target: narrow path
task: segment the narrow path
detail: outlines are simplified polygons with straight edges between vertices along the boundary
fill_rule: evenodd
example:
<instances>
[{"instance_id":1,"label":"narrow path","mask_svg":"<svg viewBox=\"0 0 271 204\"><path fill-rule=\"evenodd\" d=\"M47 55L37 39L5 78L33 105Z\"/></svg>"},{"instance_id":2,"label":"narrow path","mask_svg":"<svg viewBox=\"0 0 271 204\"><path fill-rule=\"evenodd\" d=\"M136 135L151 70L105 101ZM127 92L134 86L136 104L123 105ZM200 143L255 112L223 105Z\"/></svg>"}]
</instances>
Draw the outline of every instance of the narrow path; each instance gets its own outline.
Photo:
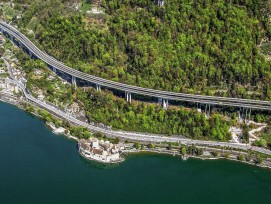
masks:
<instances>
[{"instance_id":1,"label":"narrow path","mask_svg":"<svg viewBox=\"0 0 271 204\"><path fill-rule=\"evenodd\" d=\"M261 132L265 127L266 129L267 124L263 123L257 123L253 121L249 121L248 124L253 124L259 126L258 128L253 129L250 131L249 132L249 143L251 144L255 141L259 140L260 138L255 135L254 133Z\"/></svg>"}]
</instances>

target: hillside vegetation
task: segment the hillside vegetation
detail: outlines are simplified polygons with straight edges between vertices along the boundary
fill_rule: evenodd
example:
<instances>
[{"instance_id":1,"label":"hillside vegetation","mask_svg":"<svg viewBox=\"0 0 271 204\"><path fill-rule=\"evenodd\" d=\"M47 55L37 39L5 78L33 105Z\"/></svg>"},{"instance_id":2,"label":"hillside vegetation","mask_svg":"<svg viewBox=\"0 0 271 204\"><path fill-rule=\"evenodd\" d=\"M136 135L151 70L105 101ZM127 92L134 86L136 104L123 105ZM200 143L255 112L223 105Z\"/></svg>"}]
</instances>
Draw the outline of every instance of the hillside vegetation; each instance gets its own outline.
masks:
<instances>
[{"instance_id":1,"label":"hillside vegetation","mask_svg":"<svg viewBox=\"0 0 271 204\"><path fill-rule=\"evenodd\" d=\"M69 84L63 85L60 80L47 69L45 64L40 60L29 59L29 56L20 50L17 54L17 56L22 66L26 72L28 80L27 87L33 94L34 90L38 90L45 95L47 100L59 106L67 105L68 103L77 102L86 113L87 120L97 123L102 123L114 129L141 132L159 133L169 135L180 135L195 139L228 141L231 137L229 131L229 127L234 120L227 120L220 115L213 113L212 117L208 118L203 114L194 109L171 107L167 110L164 110L163 107L155 103L154 104L135 101L128 103L122 98L114 96L112 92L108 91L97 92L94 88L84 88L78 87L75 89ZM43 70L39 76L34 70Z\"/></svg>"},{"instance_id":2,"label":"hillside vegetation","mask_svg":"<svg viewBox=\"0 0 271 204\"><path fill-rule=\"evenodd\" d=\"M102 12L91 13L91 8L97 6L97 1L63 0L38 0L26 1L14 0L15 5L6 5L22 14L22 18L12 18L22 31L44 50L68 65L85 72L113 80L146 87L182 92L210 94L239 97L270 99L270 84L271 76L270 64L261 53L258 46L264 39L268 41L270 36L269 13L269 1L209 1L205 0L193 1L164 1L164 6L160 6L158 1L134 0L119 1L115 0L101 1L99 8ZM166 111L159 105L134 101L130 104L123 99L114 96L110 91L98 92L91 88L87 89L79 88L75 90L69 85L64 85L56 78L48 82L48 76L53 73L44 70L45 65L38 60L29 60L26 54L19 52L18 57L21 64L27 74L28 81L27 85L30 90L39 89L51 103L62 104L76 102L83 108L89 120L97 123L101 122L116 129L158 133L173 135L182 135L197 139L209 139L226 141L230 139L229 126L236 124L236 115L232 114L232 119L220 116L214 110L209 118L193 109L172 106ZM35 75L34 69L43 69L44 75L40 78Z\"/></svg>"},{"instance_id":3,"label":"hillside vegetation","mask_svg":"<svg viewBox=\"0 0 271 204\"><path fill-rule=\"evenodd\" d=\"M180 92L199 93L211 95L216 95L262 99L270 99L271 95L270 85L271 79L270 64L260 52L259 45L263 39L268 40L271 32L269 16L270 12L270 2L266 0L214 0L176 0L164 1L164 6L159 6L158 1L150 0L103 0L100 5L104 13L97 15L76 10L74 4L81 1L45 1L33 0L19 22L22 28L29 26L34 29L35 37L42 48L54 56L81 71L117 81L152 88ZM84 5L92 6L95 1L82 1Z\"/></svg>"}]
</instances>

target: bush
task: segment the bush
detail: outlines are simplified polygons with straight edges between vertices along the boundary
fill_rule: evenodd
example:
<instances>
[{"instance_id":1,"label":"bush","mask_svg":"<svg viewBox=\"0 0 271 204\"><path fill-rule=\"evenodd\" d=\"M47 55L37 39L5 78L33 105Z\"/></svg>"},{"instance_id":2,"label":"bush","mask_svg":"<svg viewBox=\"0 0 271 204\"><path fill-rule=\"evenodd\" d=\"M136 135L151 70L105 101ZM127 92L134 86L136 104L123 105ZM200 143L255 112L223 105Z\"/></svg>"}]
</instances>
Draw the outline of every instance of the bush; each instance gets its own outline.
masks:
<instances>
[{"instance_id":1,"label":"bush","mask_svg":"<svg viewBox=\"0 0 271 204\"><path fill-rule=\"evenodd\" d=\"M218 152L214 151L212 151L211 154L213 157L217 157L218 156Z\"/></svg>"},{"instance_id":2,"label":"bush","mask_svg":"<svg viewBox=\"0 0 271 204\"><path fill-rule=\"evenodd\" d=\"M182 155L186 155L187 151L185 146L184 146L182 147L181 147L180 151Z\"/></svg>"},{"instance_id":3,"label":"bush","mask_svg":"<svg viewBox=\"0 0 271 204\"><path fill-rule=\"evenodd\" d=\"M261 139L254 142L253 145L266 148L267 146L267 141L265 139L261 138Z\"/></svg>"},{"instance_id":4,"label":"bush","mask_svg":"<svg viewBox=\"0 0 271 204\"><path fill-rule=\"evenodd\" d=\"M245 159L245 155L243 154L239 154L237 157L238 160L240 161L244 161Z\"/></svg>"},{"instance_id":5,"label":"bush","mask_svg":"<svg viewBox=\"0 0 271 204\"><path fill-rule=\"evenodd\" d=\"M255 157L254 161L256 164L261 164L263 162L263 158L259 155L256 155L256 159Z\"/></svg>"},{"instance_id":6,"label":"bush","mask_svg":"<svg viewBox=\"0 0 271 204\"><path fill-rule=\"evenodd\" d=\"M134 146L136 149L140 149L141 145L137 142L135 144L134 142Z\"/></svg>"},{"instance_id":7,"label":"bush","mask_svg":"<svg viewBox=\"0 0 271 204\"><path fill-rule=\"evenodd\" d=\"M118 144L120 141L121 140L117 137L113 140L113 144Z\"/></svg>"}]
</instances>

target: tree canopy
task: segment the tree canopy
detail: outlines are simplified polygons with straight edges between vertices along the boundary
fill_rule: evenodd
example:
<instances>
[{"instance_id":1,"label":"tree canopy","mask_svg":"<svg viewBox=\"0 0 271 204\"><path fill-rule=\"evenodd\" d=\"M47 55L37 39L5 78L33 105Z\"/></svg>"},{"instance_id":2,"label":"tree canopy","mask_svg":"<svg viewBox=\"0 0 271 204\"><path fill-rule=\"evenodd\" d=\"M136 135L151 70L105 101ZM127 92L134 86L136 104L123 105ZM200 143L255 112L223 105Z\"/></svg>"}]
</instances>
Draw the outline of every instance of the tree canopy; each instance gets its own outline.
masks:
<instances>
[{"instance_id":1,"label":"tree canopy","mask_svg":"<svg viewBox=\"0 0 271 204\"><path fill-rule=\"evenodd\" d=\"M63 61L81 71L113 80L146 87L179 92L197 93L250 98L265 98L270 99L271 93L270 80L271 75L270 64L260 52L258 46L264 38L270 39L270 2L266 0L181 0L164 0L164 7L156 1L150 0L103 0L101 4L106 13L98 16L72 11L71 7L67 7L71 1L44 1L34 0L23 16L21 25L26 26L27 22L38 19L35 29L35 37L43 49L58 59Z\"/></svg>"}]
</instances>

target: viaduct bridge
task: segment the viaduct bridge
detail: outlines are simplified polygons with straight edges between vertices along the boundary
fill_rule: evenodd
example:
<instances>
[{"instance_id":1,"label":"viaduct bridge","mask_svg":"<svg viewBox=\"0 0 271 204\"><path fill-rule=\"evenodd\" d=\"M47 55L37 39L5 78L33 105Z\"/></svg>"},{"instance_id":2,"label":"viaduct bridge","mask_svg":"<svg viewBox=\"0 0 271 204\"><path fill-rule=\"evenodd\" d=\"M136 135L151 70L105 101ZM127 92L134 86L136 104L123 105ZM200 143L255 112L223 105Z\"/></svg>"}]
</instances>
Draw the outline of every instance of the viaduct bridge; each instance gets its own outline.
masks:
<instances>
[{"instance_id":1,"label":"viaduct bridge","mask_svg":"<svg viewBox=\"0 0 271 204\"><path fill-rule=\"evenodd\" d=\"M210 106L213 105L233 107L237 107L243 110L246 115L251 112L251 109L258 110L262 110L271 111L271 102L267 101L236 98L224 97L209 96L190 94L181 93L164 91L134 86L105 79L88 74L82 72L64 65L63 63L43 52L38 48L24 35L12 26L4 22L0 22L0 31L7 36L14 42L17 42L21 48L25 48L29 53L29 55L40 59L43 61L55 72L59 71L68 75L71 76L72 84L76 85L77 79L92 83L96 85L97 91L101 91L101 87L106 87L108 88L125 92L125 97L128 102L131 102L132 98L132 94L136 94L144 96L155 97L159 99L162 103L164 108L167 108L169 100L174 101L180 101L194 103L205 104L205 111L209 109L210 111Z\"/></svg>"}]
</instances>

